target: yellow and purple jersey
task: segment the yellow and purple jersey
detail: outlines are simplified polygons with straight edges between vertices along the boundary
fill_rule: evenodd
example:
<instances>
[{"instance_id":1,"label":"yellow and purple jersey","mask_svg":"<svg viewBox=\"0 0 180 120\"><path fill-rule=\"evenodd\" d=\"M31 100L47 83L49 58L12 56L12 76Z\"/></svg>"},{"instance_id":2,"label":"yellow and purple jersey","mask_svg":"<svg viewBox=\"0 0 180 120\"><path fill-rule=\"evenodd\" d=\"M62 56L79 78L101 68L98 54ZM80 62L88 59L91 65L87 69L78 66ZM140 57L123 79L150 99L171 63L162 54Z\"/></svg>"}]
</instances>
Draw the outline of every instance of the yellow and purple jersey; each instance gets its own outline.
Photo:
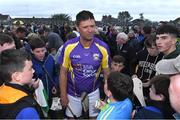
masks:
<instances>
[{"instance_id":1,"label":"yellow and purple jersey","mask_svg":"<svg viewBox=\"0 0 180 120\"><path fill-rule=\"evenodd\" d=\"M80 96L82 92L86 92L89 93L95 90L99 87L100 82L97 80L101 71L101 69L109 68L110 59L109 56L109 49L107 45L102 41L94 37L93 40L93 41L90 47L86 48L80 43L80 37L77 37L66 42L63 47L62 52L60 59L60 62L63 67L68 68L69 72L68 73L68 86L67 84L68 90L68 94L72 95L73 96Z\"/></svg>"}]
</instances>

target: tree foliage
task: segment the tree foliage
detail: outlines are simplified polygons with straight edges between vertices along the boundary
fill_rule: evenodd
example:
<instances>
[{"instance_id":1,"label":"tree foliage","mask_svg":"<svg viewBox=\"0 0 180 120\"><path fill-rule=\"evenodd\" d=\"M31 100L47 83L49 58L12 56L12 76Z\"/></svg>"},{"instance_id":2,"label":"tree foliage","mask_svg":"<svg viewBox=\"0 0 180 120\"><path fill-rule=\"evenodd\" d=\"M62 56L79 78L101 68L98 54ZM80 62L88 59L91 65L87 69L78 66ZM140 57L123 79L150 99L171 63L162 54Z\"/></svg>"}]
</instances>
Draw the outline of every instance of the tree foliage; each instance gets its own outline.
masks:
<instances>
[{"instance_id":1,"label":"tree foliage","mask_svg":"<svg viewBox=\"0 0 180 120\"><path fill-rule=\"evenodd\" d=\"M111 15L105 15L103 16L102 17L102 23L105 25L112 25L117 23L117 19L112 17Z\"/></svg>"},{"instance_id":2,"label":"tree foliage","mask_svg":"<svg viewBox=\"0 0 180 120\"><path fill-rule=\"evenodd\" d=\"M129 22L134 18L132 17L131 16L128 11L121 11L123 12L119 12L118 15L118 21L121 26L127 26Z\"/></svg>"},{"instance_id":3,"label":"tree foliage","mask_svg":"<svg viewBox=\"0 0 180 120\"><path fill-rule=\"evenodd\" d=\"M65 14L61 13L63 14L56 14L52 15L52 17L51 18L53 23L56 24L63 24L65 22L69 23L72 19L71 16L67 15L69 14Z\"/></svg>"}]
</instances>

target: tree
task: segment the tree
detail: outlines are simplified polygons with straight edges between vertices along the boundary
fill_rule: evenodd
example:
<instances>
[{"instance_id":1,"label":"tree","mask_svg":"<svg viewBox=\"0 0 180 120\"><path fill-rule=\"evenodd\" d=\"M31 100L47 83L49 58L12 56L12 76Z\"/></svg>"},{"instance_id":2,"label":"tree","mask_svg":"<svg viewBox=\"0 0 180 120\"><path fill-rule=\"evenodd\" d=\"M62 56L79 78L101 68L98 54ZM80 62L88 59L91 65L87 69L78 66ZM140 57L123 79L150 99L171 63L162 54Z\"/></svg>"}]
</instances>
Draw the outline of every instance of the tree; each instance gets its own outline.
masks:
<instances>
[{"instance_id":1,"label":"tree","mask_svg":"<svg viewBox=\"0 0 180 120\"><path fill-rule=\"evenodd\" d=\"M61 13L63 14L56 14L52 15L51 20L52 18L52 23L57 24L61 24L61 26L64 22L68 22L67 23L71 22L72 19L71 16L67 15L69 14L65 14Z\"/></svg>"},{"instance_id":2,"label":"tree","mask_svg":"<svg viewBox=\"0 0 180 120\"><path fill-rule=\"evenodd\" d=\"M127 28L129 26L129 22L134 18L132 17L131 16L128 11L121 11L123 12L119 12L118 15L118 21L119 25L123 27L123 29Z\"/></svg>"},{"instance_id":3,"label":"tree","mask_svg":"<svg viewBox=\"0 0 180 120\"><path fill-rule=\"evenodd\" d=\"M145 20L144 19L143 13L140 13L139 15L141 20Z\"/></svg>"},{"instance_id":4,"label":"tree","mask_svg":"<svg viewBox=\"0 0 180 120\"><path fill-rule=\"evenodd\" d=\"M102 20L101 20L104 26L105 25L113 25L117 23L117 19L112 17L111 15L103 15L102 18Z\"/></svg>"}]
</instances>

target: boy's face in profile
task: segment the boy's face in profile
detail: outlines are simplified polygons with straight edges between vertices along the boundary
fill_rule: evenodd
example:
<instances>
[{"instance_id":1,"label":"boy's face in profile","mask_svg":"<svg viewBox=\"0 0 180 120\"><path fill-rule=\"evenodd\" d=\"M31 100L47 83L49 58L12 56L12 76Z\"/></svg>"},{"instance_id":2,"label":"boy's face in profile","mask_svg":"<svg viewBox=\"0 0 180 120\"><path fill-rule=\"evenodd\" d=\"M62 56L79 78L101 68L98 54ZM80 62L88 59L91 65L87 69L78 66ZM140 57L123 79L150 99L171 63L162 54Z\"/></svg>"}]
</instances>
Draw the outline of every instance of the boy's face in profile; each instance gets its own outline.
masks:
<instances>
[{"instance_id":1,"label":"boy's face in profile","mask_svg":"<svg viewBox=\"0 0 180 120\"><path fill-rule=\"evenodd\" d=\"M150 46L152 47L147 47L147 49L148 53L152 56L156 56L160 53L159 52L158 48L154 45Z\"/></svg>"},{"instance_id":2,"label":"boy's face in profile","mask_svg":"<svg viewBox=\"0 0 180 120\"><path fill-rule=\"evenodd\" d=\"M150 93L149 91L149 95L151 100L159 101L163 101L165 99L163 95L162 94L158 94L157 95L156 90L154 86L155 85L151 85L151 87L149 89Z\"/></svg>"},{"instance_id":3,"label":"boy's face in profile","mask_svg":"<svg viewBox=\"0 0 180 120\"><path fill-rule=\"evenodd\" d=\"M41 48L36 48L31 52L35 55L33 56L38 60L43 61L44 57L45 57L46 49L47 48L43 47Z\"/></svg>"},{"instance_id":4,"label":"boy's face in profile","mask_svg":"<svg viewBox=\"0 0 180 120\"><path fill-rule=\"evenodd\" d=\"M111 71L113 72L117 71L115 72L121 72L124 67L124 64L122 63L120 63L112 61L111 66Z\"/></svg>"},{"instance_id":5,"label":"boy's face in profile","mask_svg":"<svg viewBox=\"0 0 180 120\"><path fill-rule=\"evenodd\" d=\"M28 84L30 84L32 82L33 72L34 74L34 69L32 67L32 61L30 61L26 60L25 63L25 67L24 67L22 72L19 72L20 76L20 81L18 81L19 83L23 85Z\"/></svg>"}]
</instances>

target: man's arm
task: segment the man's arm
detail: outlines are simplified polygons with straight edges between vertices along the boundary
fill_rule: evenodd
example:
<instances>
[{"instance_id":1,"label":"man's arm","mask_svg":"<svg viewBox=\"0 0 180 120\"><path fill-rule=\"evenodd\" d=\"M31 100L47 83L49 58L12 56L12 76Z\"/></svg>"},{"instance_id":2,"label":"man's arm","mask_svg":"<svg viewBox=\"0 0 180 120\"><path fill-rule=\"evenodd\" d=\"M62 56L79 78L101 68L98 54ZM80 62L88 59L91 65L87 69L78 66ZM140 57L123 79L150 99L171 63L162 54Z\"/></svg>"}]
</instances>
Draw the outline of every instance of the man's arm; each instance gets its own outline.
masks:
<instances>
[{"instance_id":1,"label":"man's arm","mask_svg":"<svg viewBox=\"0 0 180 120\"><path fill-rule=\"evenodd\" d=\"M66 107L69 101L67 95L67 77L68 69L62 66L61 65L60 76L60 90L61 96L60 94L61 101L61 105L64 107Z\"/></svg>"},{"instance_id":2,"label":"man's arm","mask_svg":"<svg viewBox=\"0 0 180 120\"><path fill-rule=\"evenodd\" d=\"M103 71L104 80L107 80L108 78L109 72L110 74L110 69L108 68L104 68Z\"/></svg>"}]
</instances>

